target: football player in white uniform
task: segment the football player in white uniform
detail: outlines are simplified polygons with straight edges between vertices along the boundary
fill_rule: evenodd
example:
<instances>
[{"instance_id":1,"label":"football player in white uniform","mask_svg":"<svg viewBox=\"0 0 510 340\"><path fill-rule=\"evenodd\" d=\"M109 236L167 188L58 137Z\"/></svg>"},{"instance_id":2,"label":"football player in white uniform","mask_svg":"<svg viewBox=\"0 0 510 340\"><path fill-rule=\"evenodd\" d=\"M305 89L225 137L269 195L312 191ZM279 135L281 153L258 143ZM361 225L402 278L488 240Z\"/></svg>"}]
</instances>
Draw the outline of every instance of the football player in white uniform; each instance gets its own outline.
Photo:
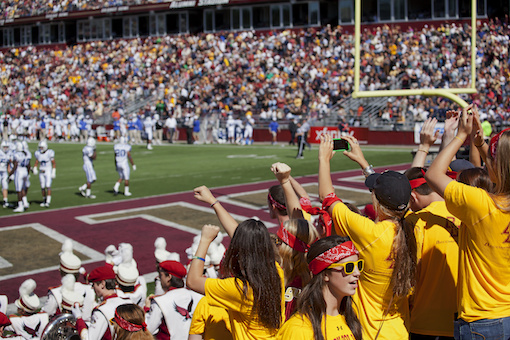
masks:
<instances>
[{"instance_id":1,"label":"football player in white uniform","mask_svg":"<svg viewBox=\"0 0 510 340\"><path fill-rule=\"evenodd\" d=\"M8 194L9 174L9 170L8 168L11 162L11 153L9 149L9 143L6 141L2 141L0 151L0 178L2 187L3 203L3 207L5 208L9 206L8 199Z\"/></svg>"},{"instance_id":2,"label":"football player in white uniform","mask_svg":"<svg viewBox=\"0 0 510 340\"><path fill-rule=\"evenodd\" d=\"M147 148L148 150L152 150L153 149L152 144L154 127L155 125L155 121L149 116L147 116L143 122L144 128L147 135Z\"/></svg>"},{"instance_id":3,"label":"football player in white uniform","mask_svg":"<svg viewBox=\"0 0 510 340\"><path fill-rule=\"evenodd\" d=\"M38 145L39 149L35 152L35 156L36 160L33 168L33 172L36 176L39 172L39 176L43 201L40 205L42 207L49 207L51 202L51 187L52 181L56 176L56 166L54 156L56 155L52 149L48 149L47 140L41 140ZM40 166L38 171L37 165Z\"/></svg>"},{"instance_id":4,"label":"football player in white uniform","mask_svg":"<svg viewBox=\"0 0 510 340\"><path fill-rule=\"evenodd\" d=\"M94 199L97 197L91 194L91 184L96 181L97 177L93 166L93 162L96 158L96 142L93 137L89 137L86 146L82 149L83 159L84 164L83 165L83 169L86 175L86 183L79 187L79 190L84 197Z\"/></svg>"},{"instance_id":5,"label":"football player in white uniform","mask_svg":"<svg viewBox=\"0 0 510 340\"><path fill-rule=\"evenodd\" d=\"M26 201L26 183L28 178L28 174L30 170L30 162L31 158L27 157L27 154L24 152L22 143L18 141L16 144L16 152L14 153L12 161L13 165L10 171L9 175L14 174L15 187L18 197L18 207L14 209L14 212L24 212L25 208L28 208L28 201Z\"/></svg>"},{"instance_id":6,"label":"football player in white uniform","mask_svg":"<svg viewBox=\"0 0 510 340\"><path fill-rule=\"evenodd\" d=\"M119 175L119 179L115 184L113 189L116 196L119 192L119 187L123 179L124 181L124 196L131 196L129 189L130 168L128 162L132 165L134 171L136 171L136 165L135 165L131 155L131 145L128 144L125 136L120 136L119 143L114 145L114 155L115 159L116 169Z\"/></svg>"}]
</instances>

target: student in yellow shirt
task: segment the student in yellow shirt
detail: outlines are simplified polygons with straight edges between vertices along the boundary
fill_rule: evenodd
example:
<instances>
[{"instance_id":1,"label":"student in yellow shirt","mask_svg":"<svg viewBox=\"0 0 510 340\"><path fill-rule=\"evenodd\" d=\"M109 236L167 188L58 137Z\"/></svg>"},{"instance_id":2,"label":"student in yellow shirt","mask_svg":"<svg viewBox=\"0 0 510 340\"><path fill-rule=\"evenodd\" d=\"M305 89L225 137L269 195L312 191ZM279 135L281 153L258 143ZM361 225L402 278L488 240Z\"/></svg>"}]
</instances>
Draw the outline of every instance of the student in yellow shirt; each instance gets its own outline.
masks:
<instances>
[{"instance_id":1,"label":"student in yellow shirt","mask_svg":"<svg viewBox=\"0 0 510 340\"><path fill-rule=\"evenodd\" d=\"M457 295L458 318L454 326L454 337L458 340L479 338L489 340L510 339L510 269L509 265L510 247L510 128L493 137L489 145L484 142L477 108L471 104L464 108L460 114L458 131L456 136L438 155L425 175L428 184L445 199L448 210L463 222L459 235L459 271ZM455 181L446 175L449 163L470 134L474 144L486 162L489 174L495 185L494 193L489 193L483 189L469 186Z\"/></svg>"},{"instance_id":2,"label":"student in yellow shirt","mask_svg":"<svg viewBox=\"0 0 510 340\"><path fill-rule=\"evenodd\" d=\"M277 340L332 340L336 339L355 340L362 340L362 335L360 323L353 309L351 297L356 291L360 274L363 269L363 260L358 259L358 252L348 237L342 237L334 235L324 238L312 244L307 255L308 266L313 275L311 282L305 287L298 299L297 313L292 316L282 327L277 336Z\"/></svg>"},{"instance_id":3,"label":"student in yellow shirt","mask_svg":"<svg viewBox=\"0 0 510 340\"><path fill-rule=\"evenodd\" d=\"M199 302L194 312L190 328L188 340L233 340L230 330L230 325L227 311L222 308L210 306L208 300L204 297Z\"/></svg>"},{"instance_id":4,"label":"student in yellow shirt","mask_svg":"<svg viewBox=\"0 0 510 340\"><path fill-rule=\"evenodd\" d=\"M360 165L366 177L365 185L371 190L373 204L378 217L375 222L350 210L335 194L330 174L330 162L334 154L332 137L324 134L321 138L319 150L319 195L323 202L323 209L328 211L333 220L336 234L349 237L360 252L360 258L364 259L368 269L361 274L359 288L355 296L353 297L363 330L363 339L407 340L409 336L409 310L407 297L413 287L416 264L416 243L413 226L405 221L404 217L408 210L411 193L411 187L407 178L403 175L394 171L388 171L377 175L366 160L356 139L351 136L344 136L351 146L351 150L342 153Z\"/></svg>"},{"instance_id":5,"label":"student in yellow shirt","mask_svg":"<svg viewBox=\"0 0 510 340\"><path fill-rule=\"evenodd\" d=\"M220 269L224 279L216 279L206 278L202 276L207 249L218 233L220 228L216 226L206 225L202 228L201 238L195 256L193 256L187 278L187 284L188 288L205 295L211 306L223 308L227 310L230 322L230 328L234 339L260 340L265 339L274 339L278 330L283 322L285 307L283 294L284 290L283 271L275 260L275 254L273 244L266 227L261 221L250 219L242 222L234 228L227 227L227 232L233 235Z\"/></svg>"},{"instance_id":6,"label":"student in yellow shirt","mask_svg":"<svg viewBox=\"0 0 510 340\"><path fill-rule=\"evenodd\" d=\"M417 245L417 254L418 262L417 266L416 283L410 303L411 327L411 340L442 340L453 339L454 314L457 310L456 303L459 249L458 244L458 231L461 221L449 212L443 198L429 187L424 177L425 169L418 167L412 167L405 172L413 190L411 194L410 207L414 211L406 216L406 220L414 226Z\"/></svg>"}]
</instances>

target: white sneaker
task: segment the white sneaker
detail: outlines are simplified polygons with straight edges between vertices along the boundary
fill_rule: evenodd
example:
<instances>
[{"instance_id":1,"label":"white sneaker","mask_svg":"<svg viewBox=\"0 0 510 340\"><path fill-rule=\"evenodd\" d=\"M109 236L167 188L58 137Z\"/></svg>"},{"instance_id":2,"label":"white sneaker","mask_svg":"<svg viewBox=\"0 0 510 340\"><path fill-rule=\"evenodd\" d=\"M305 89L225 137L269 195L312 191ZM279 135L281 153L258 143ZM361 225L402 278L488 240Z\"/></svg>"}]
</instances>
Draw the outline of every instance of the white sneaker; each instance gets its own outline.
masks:
<instances>
[{"instance_id":1,"label":"white sneaker","mask_svg":"<svg viewBox=\"0 0 510 340\"><path fill-rule=\"evenodd\" d=\"M44 202L40 204L40 207L45 207L46 205L46 203Z\"/></svg>"},{"instance_id":2,"label":"white sneaker","mask_svg":"<svg viewBox=\"0 0 510 340\"><path fill-rule=\"evenodd\" d=\"M86 192L84 190L80 190L81 195L85 197L87 197Z\"/></svg>"},{"instance_id":3,"label":"white sneaker","mask_svg":"<svg viewBox=\"0 0 510 340\"><path fill-rule=\"evenodd\" d=\"M23 205L20 205L12 211L16 212L24 212L24 207Z\"/></svg>"},{"instance_id":4,"label":"white sneaker","mask_svg":"<svg viewBox=\"0 0 510 340\"><path fill-rule=\"evenodd\" d=\"M49 203L45 203L44 206L44 207L49 208L50 206L50 204Z\"/></svg>"},{"instance_id":5,"label":"white sneaker","mask_svg":"<svg viewBox=\"0 0 510 340\"><path fill-rule=\"evenodd\" d=\"M9 203L4 201L3 206L3 208L6 208L10 206Z\"/></svg>"},{"instance_id":6,"label":"white sneaker","mask_svg":"<svg viewBox=\"0 0 510 340\"><path fill-rule=\"evenodd\" d=\"M28 203L25 204L24 202L24 208L27 209L29 208L30 204Z\"/></svg>"},{"instance_id":7,"label":"white sneaker","mask_svg":"<svg viewBox=\"0 0 510 340\"><path fill-rule=\"evenodd\" d=\"M148 150L153 150L153 147L149 144L147 147Z\"/></svg>"},{"instance_id":8,"label":"white sneaker","mask_svg":"<svg viewBox=\"0 0 510 340\"><path fill-rule=\"evenodd\" d=\"M132 196L132 193L128 192L125 192L124 195L127 196Z\"/></svg>"},{"instance_id":9,"label":"white sneaker","mask_svg":"<svg viewBox=\"0 0 510 340\"><path fill-rule=\"evenodd\" d=\"M97 197L94 195L93 195L84 196L87 198L94 199Z\"/></svg>"}]
</instances>

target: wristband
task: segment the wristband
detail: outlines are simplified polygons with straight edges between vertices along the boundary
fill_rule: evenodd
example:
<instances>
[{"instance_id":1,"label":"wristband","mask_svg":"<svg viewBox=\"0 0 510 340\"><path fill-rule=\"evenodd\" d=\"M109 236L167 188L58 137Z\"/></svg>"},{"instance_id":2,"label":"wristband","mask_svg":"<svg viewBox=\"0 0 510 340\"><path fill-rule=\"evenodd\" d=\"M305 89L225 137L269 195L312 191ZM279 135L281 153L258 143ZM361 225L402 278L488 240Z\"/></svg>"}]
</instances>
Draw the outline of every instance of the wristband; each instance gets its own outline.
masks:
<instances>
[{"instance_id":1,"label":"wristband","mask_svg":"<svg viewBox=\"0 0 510 340\"><path fill-rule=\"evenodd\" d=\"M457 136L454 137L456 138L462 142L463 143L465 142L460 138Z\"/></svg>"},{"instance_id":2,"label":"wristband","mask_svg":"<svg viewBox=\"0 0 510 340\"><path fill-rule=\"evenodd\" d=\"M211 204L210 207L213 207L216 203L220 202L217 200Z\"/></svg>"},{"instance_id":3,"label":"wristband","mask_svg":"<svg viewBox=\"0 0 510 340\"><path fill-rule=\"evenodd\" d=\"M193 260L197 259L203 261L205 264L205 259L201 257L197 256L193 256L192 259Z\"/></svg>"},{"instance_id":4,"label":"wristband","mask_svg":"<svg viewBox=\"0 0 510 340\"><path fill-rule=\"evenodd\" d=\"M373 166L371 165L367 166L366 168L362 169L362 172L365 177L369 177L368 176L375 173L374 169L373 171Z\"/></svg>"},{"instance_id":5,"label":"wristband","mask_svg":"<svg viewBox=\"0 0 510 340\"><path fill-rule=\"evenodd\" d=\"M474 146L478 148L483 147L486 142L485 141L484 139L480 145L476 145L473 141Z\"/></svg>"},{"instance_id":6,"label":"wristband","mask_svg":"<svg viewBox=\"0 0 510 340\"><path fill-rule=\"evenodd\" d=\"M425 150L421 149L416 150L419 151L426 153L424 154L426 154L430 153L429 152Z\"/></svg>"},{"instance_id":7,"label":"wristband","mask_svg":"<svg viewBox=\"0 0 510 340\"><path fill-rule=\"evenodd\" d=\"M282 185L287 183L291 180L288 180L286 181L279 184Z\"/></svg>"}]
</instances>

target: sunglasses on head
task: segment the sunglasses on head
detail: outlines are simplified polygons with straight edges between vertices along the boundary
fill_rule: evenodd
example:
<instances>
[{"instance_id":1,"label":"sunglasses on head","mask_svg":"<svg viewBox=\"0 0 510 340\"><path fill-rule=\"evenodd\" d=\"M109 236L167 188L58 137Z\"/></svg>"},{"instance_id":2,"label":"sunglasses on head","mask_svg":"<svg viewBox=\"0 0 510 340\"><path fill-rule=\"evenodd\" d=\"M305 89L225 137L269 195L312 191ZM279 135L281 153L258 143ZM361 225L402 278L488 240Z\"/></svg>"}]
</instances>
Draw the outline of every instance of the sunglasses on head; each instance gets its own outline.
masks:
<instances>
[{"instance_id":1,"label":"sunglasses on head","mask_svg":"<svg viewBox=\"0 0 510 340\"><path fill-rule=\"evenodd\" d=\"M360 273L363 271L364 267L364 260L362 259L357 260L359 261L355 261L340 263L334 263L327 267L329 269L333 269L337 267L343 267L343 270L345 274L352 274L356 267L357 267Z\"/></svg>"}]
</instances>

